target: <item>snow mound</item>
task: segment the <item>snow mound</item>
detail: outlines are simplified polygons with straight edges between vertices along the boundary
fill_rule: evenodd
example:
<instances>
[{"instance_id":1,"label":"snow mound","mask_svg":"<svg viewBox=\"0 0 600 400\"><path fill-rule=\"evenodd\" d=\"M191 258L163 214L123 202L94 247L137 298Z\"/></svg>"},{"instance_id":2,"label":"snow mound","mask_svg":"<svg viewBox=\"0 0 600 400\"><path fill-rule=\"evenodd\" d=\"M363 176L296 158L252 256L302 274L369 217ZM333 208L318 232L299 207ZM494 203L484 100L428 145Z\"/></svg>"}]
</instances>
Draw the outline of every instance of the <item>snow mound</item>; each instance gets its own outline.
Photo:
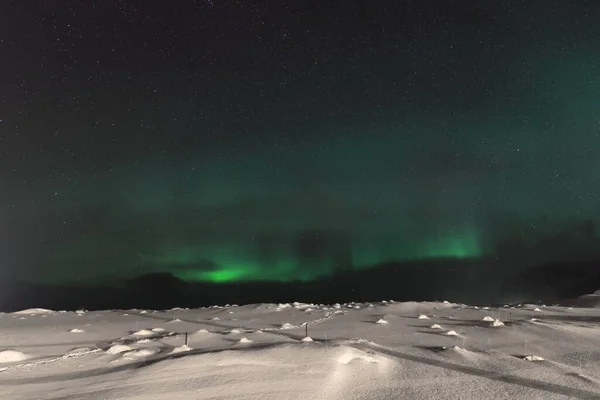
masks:
<instances>
[{"instance_id":1,"label":"snow mound","mask_svg":"<svg viewBox=\"0 0 600 400\"><path fill-rule=\"evenodd\" d=\"M118 344L111 347L107 350L106 351L107 354L111 354L113 355L122 353L127 352L133 350L131 347L124 345L123 345Z\"/></svg>"},{"instance_id":2,"label":"snow mound","mask_svg":"<svg viewBox=\"0 0 600 400\"><path fill-rule=\"evenodd\" d=\"M305 342L313 342L313 339L311 337L307 336L308 337L305 337L300 341Z\"/></svg>"},{"instance_id":3,"label":"snow mound","mask_svg":"<svg viewBox=\"0 0 600 400\"><path fill-rule=\"evenodd\" d=\"M495 327L501 327L506 325L501 321L497 319L495 319L490 325L490 326Z\"/></svg>"},{"instance_id":4,"label":"snow mound","mask_svg":"<svg viewBox=\"0 0 600 400\"><path fill-rule=\"evenodd\" d=\"M41 308L32 308L28 309L17 311L11 314L18 315L33 315L46 314L50 314L55 313L55 311L47 309Z\"/></svg>"},{"instance_id":5,"label":"snow mound","mask_svg":"<svg viewBox=\"0 0 600 400\"><path fill-rule=\"evenodd\" d=\"M242 331L238 329L232 329L228 332L231 334L238 334L242 333Z\"/></svg>"},{"instance_id":6,"label":"snow mound","mask_svg":"<svg viewBox=\"0 0 600 400\"><path fill-rule=\"evenodd\" d=\"M286 323L283 324L280 329L285 330L289 329L293 329L296 327L291 324L286 322Z\"/></svg>"},{"instance_id":7,"label":"snow mound","mask_svg":"<svg viewBox=\"0 0 600 400\"><path fill-rule=\"evenodd\" d=\"M77 328L75 328L68 331L71 333L82 333L85 331Z\"/></svg>"},{"instance_id":8,"label":"snow mound","mask_svg":"<svg viewBox=\"0 0 600 400\"><path fill-rule=\"evenodd\" d=\"M536 308L533 309L533 311L537 312L541 312L542 310L536 307Z\"/></svg>"},{"instance_id":9,"label":"snow mound","mask_svg":"<svg viewBox=\"0 0 600 400\"><path fill-rule=\"evenodd\" d=\"M444 333L444 335L449 336L458 336L458 333L457 332L453 330L449 330Z\"/></svg>"},{"instance_id":10,"label":"snow mound","mask_svg":"<svg viewBox=\"0 0 600 400\"><path fill-rule=\"evenodd\" d=\"M489 316L484 316L486 317L482 318L482 321L489 322L493 322L494 320L495 319Z\"/></svg>"},{"instance_id":11,"label":"snow mound","mask_svg":"<svg viewBox=\"0 0 600 400\"><path fill-rule=\"evenodd\" d=\"M544 361L544 358L541 357L536 355L530 355L523 357L523 360L528 361Z\"/></svg>"},{"instance_id":12,"label":"snow mound","mask_svg":"<svg viewBox=\"0 0 600 400\"><path fill-rule=\"evenodd\" d=\"M153 327L152 332L158 333L163 332L166 330L163 328L154 328Z\"/></svg>"},{"instance_id":13,"label":"snow mound","mask_svg":"<svg viewBox=\"0 0 600 400\"><path fill-rule=\"evenodd\" d=\"M445 351L453 351L455 352L464 354L471 353L471 352L463 348L456 345L448 347L444 346L442 349Z\"/></svg>"},{"instance_id":14,"label":"snow mound","mask_svg":"<svg viewBox=\"0 0 600 400\"><path fill-rule=\"evenodd\" d=\"M245 337L242 337L239 341L239 343L252 343L253 341Z\"/></svg>"},{"instance_id":15,"label":"snow mound","mask_svg":"<svg viewBox=\"0 0 600 400\"><path fill-rule=\"evenodd\" d=\"M145 343L151 343L152 341L151 339L146 338L146 339L139 340L136 342L142 344Z\"/></svg>"},{"instance_id":16,"label":"snow mound","mask_svg":"<svg viewBox=\"0 0 600 400\"><path fill-rule=\"evenodd\" d=\"M100 351L99 349L95 349L86 347L81 347L83 348L76 348L71 350L64 355L67 356L74 356L83 355L89 353L94 353Z\"/></svg>"},{"instance_id":17,"label":"snow mound","mask_svg":"<svg viewBox=\"0 0 600 400\"><path fill-rule=\"evenodd\" d=\"M29 357L25 354L21 352L12 350L4 350L0 351L0 363L9 363L23 361L28 359Z\"/></svg>"},{"instance_id":18,"label":"snow mound","mask_svg":"<svg viewBox=\"0 0 600 400\"><path fill-rule=\"evenodd\" d=\"M426 320L430 318L427 315L423 314L422 314L418 316L418 319L422 320Z\"/></svg>"},{"instance_id":19,"label":"snow mound","mask_svg":"<svg viewBox=\"0 0 600 400\"><path fill-rule=\"evenodd\" d=\"M295 309L302 309L310 306L309 305L309 304L304 303L294 302L293 305Z\"/></svg>"},{"instance_id":20,"label":"snow mound","mask_svg":"<svg viewBox=\"0 0 600 400\"><path fill-rule=\"evenodd\" d=\"M364 352L356 349L350 348L345 348L344 353L337 358L337 362L341 364L347 365L354 361L361 361L369 363L378 363L379 361L375 358Z\"/></svg>"},{"instance_id":21,"label":"snow mound","mask_svg":"<svg viewBox=\"0 0 600 400\"><path fill-rule=\"evenodd\" d=\"M158 351L159 350L146 348L127 353L126 356L128 358L139 358L151 356L157 353Z\"/></svg>"},{"instance_id":22,"label":"snow mound","mask_svg":"<svg viewBox=\"0 0 600 400\"><path fill-rule=\"evenodd\" d=\"M183 352L187 352L192 350L193 349L186 345L180 345L182 346L175 347L171 352L171 354L181 353Z\"/></svg>"},{"instance_id":23,"label":"snow mound","mask_svg":"<svg viewBox=\"0 0 600 400\"><path fill-rule=\"evenodd\" d=\"M212 319L213 321L217 321L221 319L218 317L213 317Z\"/></svg>"},{"instance_id":24,"label":"snow mound","mask_svg":"<svg viewBox=\"0 0 600 400\"><path fill-rule=\"evenodd\" d=\"M378 319L380 320L376 321L376 324L389 324L387 323L389 322L384 319Z\"/></svg>"},{"instance_id":25,"label":"snow mound","mask_svg":"<svg viewBox=\"0 0 600 400\"><path fill-rule=\"evenodd\" d=\"M437 324L434 324L429 327L432 329L442 329L442 327L441 326Z\"/></svg>"},{"instance_id":26,"label":"snow mound","mask_svg":"<svg viewBox=\"0 0 600 400\"><path fill-rule=\"evenodd\" d=\"M143 329L132 334L132 335L137 336L150 336L154 334L155 333L149 330Z\"/></svg>"},{"instance_id":27,"label":"snow mound","mask_svg":"<svg viewBox=\"0 0 600 400\"><path fill-rule=\"evenodd\" d=\"M200 334L209 333L209 331L205 329L201 329L197 331L194 333Z\"/></svg>"}]
</instances>

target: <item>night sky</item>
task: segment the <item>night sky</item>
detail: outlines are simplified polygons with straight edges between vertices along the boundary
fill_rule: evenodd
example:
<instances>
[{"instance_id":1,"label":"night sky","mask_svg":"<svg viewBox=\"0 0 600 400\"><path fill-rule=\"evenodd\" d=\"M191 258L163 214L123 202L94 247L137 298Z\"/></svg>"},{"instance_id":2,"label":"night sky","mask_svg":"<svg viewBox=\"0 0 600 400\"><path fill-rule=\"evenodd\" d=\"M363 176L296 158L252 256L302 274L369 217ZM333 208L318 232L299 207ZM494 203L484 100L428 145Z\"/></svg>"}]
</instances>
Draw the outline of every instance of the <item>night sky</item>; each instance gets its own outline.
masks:
<instances>
[{"instance_id":1,"label":"night sky","mask_svg":"<svg viewBox=\"0 0 600 400\"><path fill-rule=\"evenodd\" d=\"M88 281L130 277L152 272L169 272L189 281L313 280L345 269L366 268L382 262L435 258L499 257L500 248L521 249L558 237L571 251L583 224L591 235L600 216L600 1L520 1L230 1L226 0L136 1L1 1L0 5L0 275L45 282Z\"/></svg>"}]
</instances>

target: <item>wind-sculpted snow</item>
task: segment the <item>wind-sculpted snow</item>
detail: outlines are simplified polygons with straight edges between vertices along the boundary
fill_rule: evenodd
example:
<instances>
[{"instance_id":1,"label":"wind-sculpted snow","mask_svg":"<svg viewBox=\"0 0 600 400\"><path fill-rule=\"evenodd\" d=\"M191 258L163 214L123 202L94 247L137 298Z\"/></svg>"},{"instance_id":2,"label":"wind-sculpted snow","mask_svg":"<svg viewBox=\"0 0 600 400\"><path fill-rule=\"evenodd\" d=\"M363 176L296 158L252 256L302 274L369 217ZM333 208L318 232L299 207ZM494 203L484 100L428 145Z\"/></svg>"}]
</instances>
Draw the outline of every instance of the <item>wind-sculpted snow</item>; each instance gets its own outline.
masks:
<instances>
[{"instance_id":1,"label":"wind-sculpted snow","mask_svg":"<svg viewBox=\"0 0 600 400\"><path fill-rule=\"evenodd\" d=\"M595 309L534 305L494 308L445 303L401 303L388 301L375 303L319 304L260 304L240 306L216 306L199 309L145 310L115 310L99 312L56 312L40 309L0 315L0 400L49 399L56 400L127 399L227 399L250 398L273 399L415 399L448 398L477 399L492 397L496 399L523 398L541 399L600 398L600 310Z\"/></svg>"}]
</instances>

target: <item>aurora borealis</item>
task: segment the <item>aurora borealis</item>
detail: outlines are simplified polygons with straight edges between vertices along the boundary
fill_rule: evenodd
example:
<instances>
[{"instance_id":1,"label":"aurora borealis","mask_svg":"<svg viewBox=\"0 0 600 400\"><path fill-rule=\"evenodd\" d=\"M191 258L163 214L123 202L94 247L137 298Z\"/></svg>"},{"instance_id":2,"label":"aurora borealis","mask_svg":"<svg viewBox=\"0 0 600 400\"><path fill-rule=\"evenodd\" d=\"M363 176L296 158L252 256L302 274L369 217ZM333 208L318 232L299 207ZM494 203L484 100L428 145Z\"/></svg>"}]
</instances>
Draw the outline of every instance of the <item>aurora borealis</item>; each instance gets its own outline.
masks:
<instances>
[{"instance_id":1,"label":"aurora borealis","mask_svg":"<svg viewBox=\"0 0 600 400\"><path fill-rule=\"evenodd\" d=\"M7 2L0 7L0 121L0 275L48 282L109 280L165 271L187 280L212 282L312 280L388 262L434 258L498 258L503 250L514 259L539 260L565 251L598 252L597 245L577 229L598 223L600 208L600 55L598 51L600 4L590 1L555 1L449 2L401 1L382 6L365 2L277 2L189 1L174 6L152 2L141 5L69 1L60 6Z\"/></svg>"}]
</instances>

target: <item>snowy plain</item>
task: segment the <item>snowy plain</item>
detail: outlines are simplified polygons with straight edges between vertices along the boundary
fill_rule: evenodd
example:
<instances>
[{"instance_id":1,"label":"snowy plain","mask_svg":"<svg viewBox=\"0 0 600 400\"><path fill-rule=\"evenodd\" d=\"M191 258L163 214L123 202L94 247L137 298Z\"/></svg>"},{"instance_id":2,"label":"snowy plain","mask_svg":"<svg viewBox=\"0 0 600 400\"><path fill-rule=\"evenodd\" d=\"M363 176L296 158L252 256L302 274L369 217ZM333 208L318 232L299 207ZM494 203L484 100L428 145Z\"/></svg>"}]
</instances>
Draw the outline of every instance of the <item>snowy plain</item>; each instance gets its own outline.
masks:
<instances>
[{"instance_id":1,"label":"snowy plain","mask_svg":"<svg viewBox=\"0 0 600 400\"><path fill-rule=\"evenodd\" d=\"M512 307L490 308L448 303L383 302L324 305L295 303L291 304L226 305L198 309L85 311L71 312L34 309L0 315L0 400L60 399L65 400L120 399L134 400L174 399L457 399L535 399L600 398L600 311L597 293L580 299L577 307L524 304Z\"/></svg>"}]
</instances>

